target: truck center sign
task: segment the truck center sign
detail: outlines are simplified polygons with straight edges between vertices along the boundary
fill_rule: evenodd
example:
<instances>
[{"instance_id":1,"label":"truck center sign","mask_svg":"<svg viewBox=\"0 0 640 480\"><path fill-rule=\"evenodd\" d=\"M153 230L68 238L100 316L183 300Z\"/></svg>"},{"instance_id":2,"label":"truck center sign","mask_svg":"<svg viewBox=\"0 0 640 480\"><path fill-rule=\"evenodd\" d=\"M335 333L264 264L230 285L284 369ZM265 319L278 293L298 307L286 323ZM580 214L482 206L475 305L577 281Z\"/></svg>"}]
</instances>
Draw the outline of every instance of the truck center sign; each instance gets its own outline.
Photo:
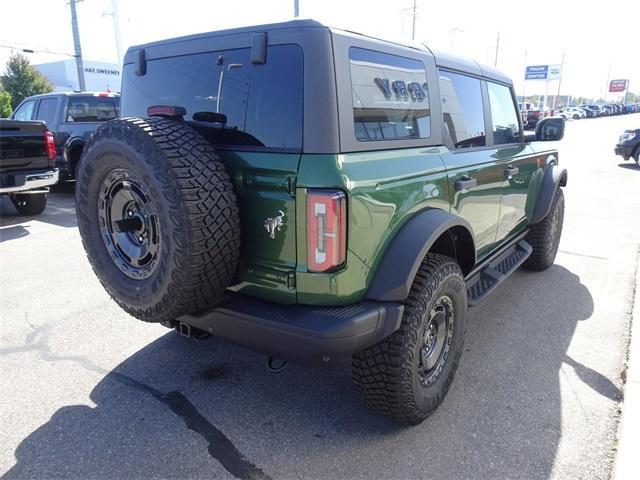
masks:
<instances>
[{"instance_id":1,"label":"truck center sign","mask_svg":"<svg viewBox=\"0 0 640 480\"><path fill-rule=\"evenodd\" d=\"M526 66L525 75L525 80L555 80L561 78L561 65L534 65L532 66Z\"/></svg>"}]
</instances>

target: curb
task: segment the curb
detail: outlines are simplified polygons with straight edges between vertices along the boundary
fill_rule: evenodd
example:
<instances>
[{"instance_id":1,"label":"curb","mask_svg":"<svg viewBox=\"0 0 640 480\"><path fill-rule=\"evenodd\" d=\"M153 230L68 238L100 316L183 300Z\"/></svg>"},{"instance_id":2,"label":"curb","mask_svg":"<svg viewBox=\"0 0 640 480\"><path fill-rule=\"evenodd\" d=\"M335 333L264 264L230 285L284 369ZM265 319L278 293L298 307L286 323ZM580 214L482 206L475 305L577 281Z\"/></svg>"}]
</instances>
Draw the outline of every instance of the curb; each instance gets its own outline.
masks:
<instances>
[{"instance_id":1,"label":"curb","mask_svg":"<svg viewBox=\"0 0 640 480\"><path fill-rule=\"evenodd\" d=\"M640 457L638 447L640 443L640 257L636 268L635 289L631 322L631 335L627 365L626 378L620 423L618 431L618 445L612 477L613 480L637 480L640 469Z\"/></svg>"}]
</instances>

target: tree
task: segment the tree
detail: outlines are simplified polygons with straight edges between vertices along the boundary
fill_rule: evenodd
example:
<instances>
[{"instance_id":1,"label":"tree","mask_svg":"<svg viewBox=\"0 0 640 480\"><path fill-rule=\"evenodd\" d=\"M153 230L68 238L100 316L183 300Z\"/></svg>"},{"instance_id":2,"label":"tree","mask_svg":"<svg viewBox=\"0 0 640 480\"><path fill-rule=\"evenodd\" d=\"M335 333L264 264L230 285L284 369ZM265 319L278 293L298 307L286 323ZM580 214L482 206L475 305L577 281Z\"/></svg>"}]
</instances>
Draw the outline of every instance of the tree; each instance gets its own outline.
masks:
<instances>
[{"instance_id":1,"label":"tree","mask_svg":"<svg viewBox=\"0 0 640 480\"><path fill-rule=\"evenodd\" d=\"M11 115L12 111L11 102L11 96L8 92L4 91L0 87L0 118L7 118Z\"/></svg>"},{"instance_id":2,"label":"tree","mask_svg":"<svg viewBox=\"0 0 640 480\"><path fill-rule=\"evenodd\" d=\"M18 53L11 56L6 66L6 72L1 78L1 82L4 90L10 94L11 98L11 105L13 109L25 98L32 95L47 93L53 91L53 87L49 81L36 69L24 55Z\"/></svg>"}]
</instances>

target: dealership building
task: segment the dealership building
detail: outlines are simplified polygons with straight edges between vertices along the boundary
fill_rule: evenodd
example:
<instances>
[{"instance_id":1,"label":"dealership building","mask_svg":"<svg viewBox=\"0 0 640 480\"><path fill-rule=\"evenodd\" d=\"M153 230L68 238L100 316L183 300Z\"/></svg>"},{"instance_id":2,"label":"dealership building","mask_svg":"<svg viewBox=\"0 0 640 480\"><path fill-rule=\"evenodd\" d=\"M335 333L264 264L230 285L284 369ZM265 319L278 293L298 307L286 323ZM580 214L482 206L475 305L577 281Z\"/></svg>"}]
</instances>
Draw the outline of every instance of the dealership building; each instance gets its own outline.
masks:
<instances>
[{"instance_id":1,"label":"dealership building","mask_svg":"<svg viewBox=\"0 0 640 480\"><path fill-rule=\"evenodd\" d=\"M83 59L85 83L87 91L94 91L103 92L108 91L119 92L121 83L121 70L118 64L87 60ZM75 59L69 59L60 61L38 64L34 66L51 82L54 87L55 91L64 91L79 90L77 68Z\"/></svg>"}]
</instances>

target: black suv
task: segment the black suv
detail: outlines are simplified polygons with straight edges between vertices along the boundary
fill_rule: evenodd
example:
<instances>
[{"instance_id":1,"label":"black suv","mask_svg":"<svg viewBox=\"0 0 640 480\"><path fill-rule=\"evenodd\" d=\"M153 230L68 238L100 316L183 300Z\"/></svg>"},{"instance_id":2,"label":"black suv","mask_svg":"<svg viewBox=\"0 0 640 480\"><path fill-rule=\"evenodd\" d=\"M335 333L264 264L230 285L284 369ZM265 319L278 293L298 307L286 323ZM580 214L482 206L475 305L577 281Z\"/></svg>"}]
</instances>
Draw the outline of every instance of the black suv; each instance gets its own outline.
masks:
<instances>
[{"instance_id":1,"label":"black suv","mask_svg":"<svg viewBox=\"0 0 640 480\"><path fill-rule=\"evenodd\" d=\"M57 92L47 94L32 96L22 101L13 113L12 118L18 120L40 120L45 122L49 130L54 134L57 158L56 165L59 170L61 180L73 179L86 141L96 128L106 121L119 117L120 109L120 99L118 94L108 93L68 92Z\"/></svg>"},{"instance_id":2,"label":"black suv","mask_svg":"<svg viewBox=\"0 0 640 480\"><path fill-rule=\"evenodd\" d=\"M621 135L615 148L615 154L622 156L626 160L633 158L638 166L640 166L640 128L634 129L627 130Z\"/></svg>"}]
</instances>

